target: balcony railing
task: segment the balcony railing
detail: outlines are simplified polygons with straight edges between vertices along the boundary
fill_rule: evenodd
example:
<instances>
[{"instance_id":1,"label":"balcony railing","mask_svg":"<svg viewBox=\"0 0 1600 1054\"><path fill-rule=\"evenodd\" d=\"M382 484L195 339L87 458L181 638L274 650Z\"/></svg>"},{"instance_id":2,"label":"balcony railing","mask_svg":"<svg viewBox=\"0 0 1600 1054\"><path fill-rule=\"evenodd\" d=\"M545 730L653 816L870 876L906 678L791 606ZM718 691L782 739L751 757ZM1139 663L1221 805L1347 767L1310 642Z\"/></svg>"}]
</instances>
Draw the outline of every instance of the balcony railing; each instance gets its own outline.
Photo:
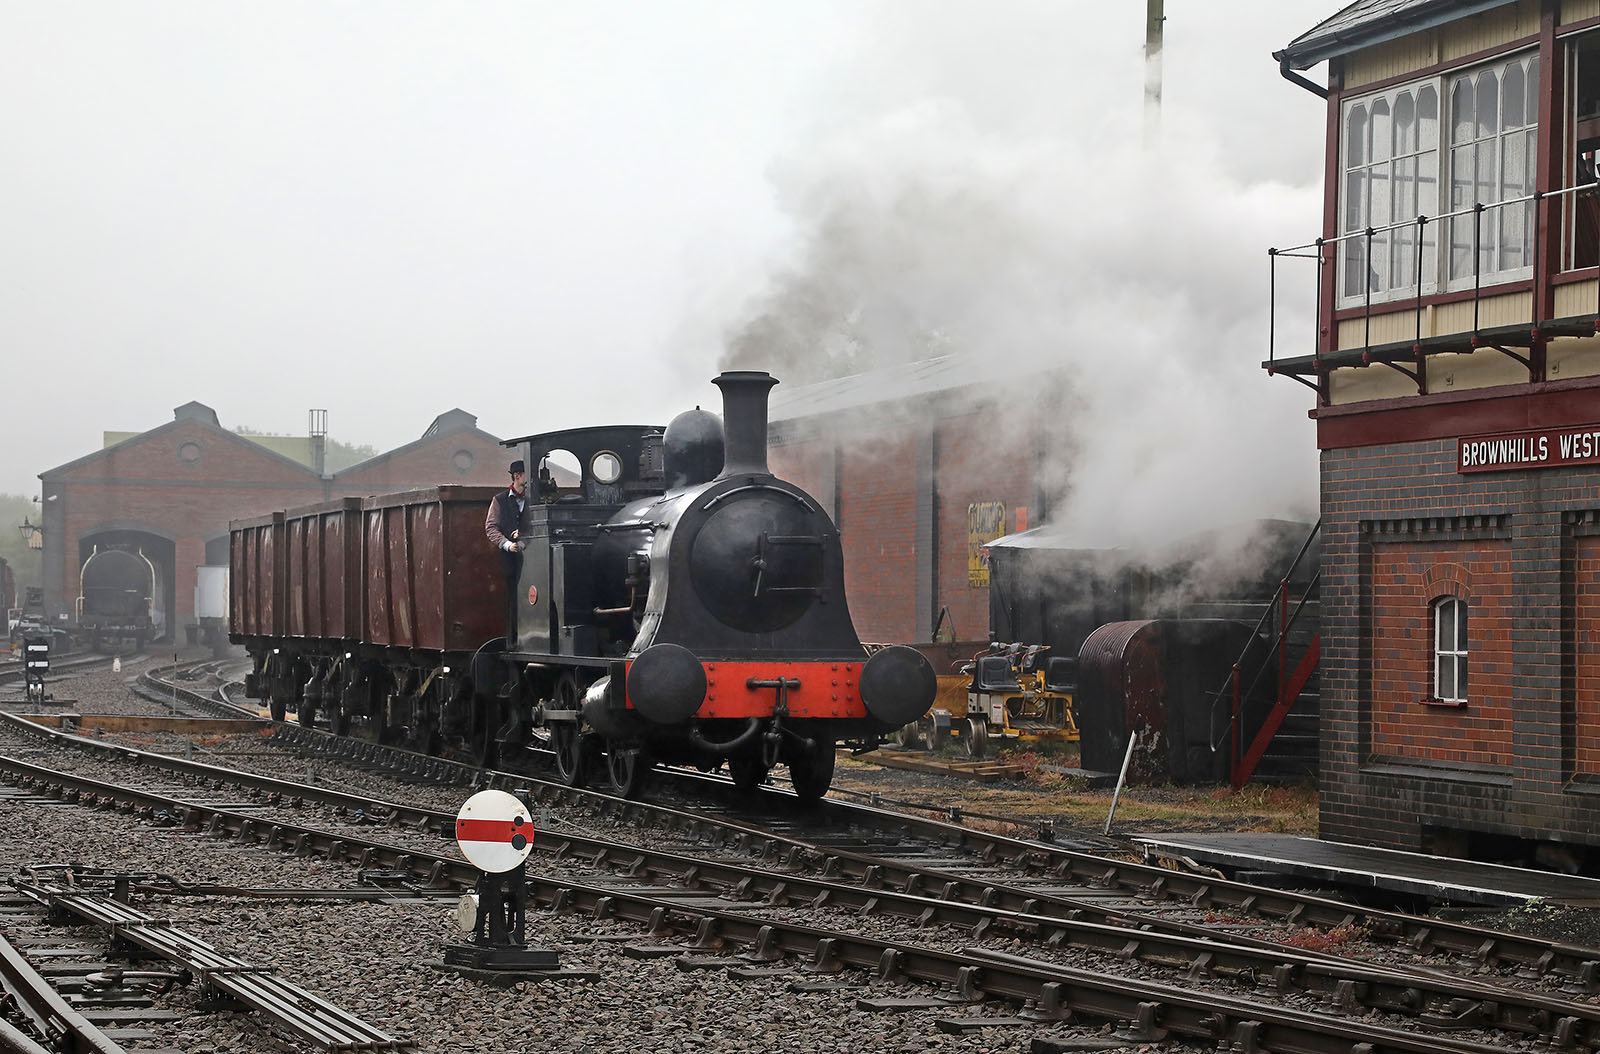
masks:
<instances>
[{"instance_id":1,"label":"balcony railing","mask_svg":"<svg viewBox=\"0 0 1600 1054\"><path fill-rule=\"evenodd\" d=\"M1427 353L1468 351L1480 347L1493 347L1533 370L1532 358L1512 351L1508 347L1531 347L1543 337L1600 333L1600 279L1596 283L1595 315L1560 319L1540 319L1541 292L1549 282L1549 275L1540 276L1544 248L1538 235L1538 203L1600 189L1591 183L1545 192L1536 192L1488 204L1480 203L1436 216L1420 215L1413 219L1352 231L1285 249L1270 248L1269 358L1263 365L1270 374L1282 373L1322 393L1321 385L1305 378L1304 374L1318 375L1325 367L1382 363L1412 378L1425 391L1421 362ZM1336 261L1340 244L1362 239L1369 267L1375 239L1383 234L1415 228L1415 291L1410 297L1384 299L1379 308L1381 317L1397 313L1410 304L1415 316L1415 340L1373 345L1371 340L1374 309L1372 281L1364 282L1363 305L1364 334L1362 348L1337 349L1335 318L1325 319L1334 338L1325 352L1320 343L1325 320L1324 289L1329 246L1333 248ZM1480 327L1480 310L1483 293L1483 221L1487 212L1534 203L1532 294L1528 322L1485 330ZM1424 261L1428 225L1473 216L1473 279L1472 290L1473 318L1470 332L1424 338L1422 333L1424 300ZM1316 261L1316 351L1312 356L1281 359L1276 356L1278 261L1283 258ZM1415 359L1415 371L1399 364L1403 359Z\"/></svg>"}]
</instances>

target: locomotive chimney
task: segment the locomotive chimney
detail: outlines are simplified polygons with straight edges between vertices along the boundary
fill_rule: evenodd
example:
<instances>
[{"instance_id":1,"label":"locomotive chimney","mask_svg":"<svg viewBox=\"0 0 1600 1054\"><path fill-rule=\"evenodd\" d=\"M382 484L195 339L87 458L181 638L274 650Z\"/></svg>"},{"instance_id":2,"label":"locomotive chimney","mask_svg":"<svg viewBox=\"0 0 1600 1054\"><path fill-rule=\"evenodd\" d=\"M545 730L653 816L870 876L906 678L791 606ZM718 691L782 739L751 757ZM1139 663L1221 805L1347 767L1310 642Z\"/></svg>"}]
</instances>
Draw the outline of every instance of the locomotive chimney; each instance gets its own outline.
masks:
<instances>
[{"instance_id":1,"label":"locomotive chimney","mask_svg":"<svg viewBox=\"0 0 1600 1054\"><path fill-rule=\"evenodd\" d=\"M722 390L724 402L725 455L721 478L737 475L770 474L767 459L768 396L770 389L779 382L769 374L761 371L731 371L720 374L713 382Z\"/></svg>"}]
</instances>

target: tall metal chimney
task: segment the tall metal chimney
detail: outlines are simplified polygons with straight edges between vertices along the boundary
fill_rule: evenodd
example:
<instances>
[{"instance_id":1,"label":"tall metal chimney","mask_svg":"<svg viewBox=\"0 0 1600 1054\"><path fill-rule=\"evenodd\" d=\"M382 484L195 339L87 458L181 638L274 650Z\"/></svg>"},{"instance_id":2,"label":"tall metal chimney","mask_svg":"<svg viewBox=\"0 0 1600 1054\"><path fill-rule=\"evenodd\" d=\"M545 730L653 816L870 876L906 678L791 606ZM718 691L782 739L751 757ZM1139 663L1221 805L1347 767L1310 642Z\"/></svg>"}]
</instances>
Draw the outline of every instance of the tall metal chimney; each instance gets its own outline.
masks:
<instances>
[{"instance_id":1,"label":"tall metal chimney","mask_svg":"<svg viewBox=\"0 0 1600 1054\"><path fill-rule=\"evenodd\" d=\"M311 409L308 413L308 432L311 444L314 471L319 477L325 475L327 425L328 413L327 409Z\"/></svg>"},{"instance_id":2,"label":"tall metal chimney","mask_svg":"<svg viewBox=\"0 0 1600 1054\"><path fill-rule=\"evenodd\" d=\"M768 373L761 371L729 371L721 374L713 381L721 390L724 401L724 420L725 448L723 468L719 479L735 475L770 474L767 461L768 419L768 397L771 388L779 382Z\"/></svg>"},{"instance_id":3,"label":"tall metal chimney","mask_svg":"<svg viewBox=\"0 0 1600 1054\"><path fill-rule=\"evenodd\" d=\"M1164 0L1147 0L1146 37L1145 50L1144 125L1145 145L1152 145L1159 136L1162 86L1162 62L1164 11Z\"/></svg>"}]
</instances>

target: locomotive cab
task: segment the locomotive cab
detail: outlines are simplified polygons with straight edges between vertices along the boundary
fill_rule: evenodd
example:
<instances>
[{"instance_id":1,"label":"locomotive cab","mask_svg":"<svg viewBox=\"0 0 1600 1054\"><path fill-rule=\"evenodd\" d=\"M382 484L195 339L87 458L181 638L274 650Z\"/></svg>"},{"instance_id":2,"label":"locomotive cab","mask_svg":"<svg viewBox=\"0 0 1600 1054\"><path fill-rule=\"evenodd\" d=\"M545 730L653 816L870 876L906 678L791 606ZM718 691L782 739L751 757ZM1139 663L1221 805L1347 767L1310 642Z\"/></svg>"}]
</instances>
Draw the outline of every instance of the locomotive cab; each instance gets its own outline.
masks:
<instances>
[{"instance_id":1,"label":"locomotive cab","mask_svg":"<svg viewBox=\"0 0 1600 1054\"><path fill-rule=\"evenodd\" d=\"M637 550L637 536L649 533L640 513L663 491L662 431L659 426L627 425L577 429L531 436L513 441L526 464L536 466L519 530L524 556L517 601L517 655L536 661L550 656L598 658L623 651L633 638L633 592L627 583L627 557ZM551 455L562 450L574 456L580 469L572 485L561 485L551 467Z\"/></svg>"}]
</instances>

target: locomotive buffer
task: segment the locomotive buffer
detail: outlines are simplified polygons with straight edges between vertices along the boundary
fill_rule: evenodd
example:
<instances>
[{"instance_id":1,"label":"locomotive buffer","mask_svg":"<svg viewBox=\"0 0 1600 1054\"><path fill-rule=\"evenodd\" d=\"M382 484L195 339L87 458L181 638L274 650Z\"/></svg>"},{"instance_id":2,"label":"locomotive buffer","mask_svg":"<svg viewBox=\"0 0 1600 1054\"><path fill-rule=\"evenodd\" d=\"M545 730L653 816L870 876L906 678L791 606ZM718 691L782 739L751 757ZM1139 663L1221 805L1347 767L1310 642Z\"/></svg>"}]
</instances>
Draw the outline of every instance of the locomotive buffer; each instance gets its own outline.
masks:
<instances>
[{"instance_id":1,"label":"locomotive buffer","mask_svg":"<svg viewBox=\"0 0 1600 1054\"><path fill-rule=\"evenodd\" d=\"M534 831L527 800L499 790L484 790L467 799L456 820L456 837L464 856L481 872L474 892L462 896L456 912L456 925L469 935L466 943L446 946L443 963L449 967L488 971L556 971L559 967L556 951L525 946L525 914L527 899L525 860L531 851Z\"/></svg>"}]
</instances>

